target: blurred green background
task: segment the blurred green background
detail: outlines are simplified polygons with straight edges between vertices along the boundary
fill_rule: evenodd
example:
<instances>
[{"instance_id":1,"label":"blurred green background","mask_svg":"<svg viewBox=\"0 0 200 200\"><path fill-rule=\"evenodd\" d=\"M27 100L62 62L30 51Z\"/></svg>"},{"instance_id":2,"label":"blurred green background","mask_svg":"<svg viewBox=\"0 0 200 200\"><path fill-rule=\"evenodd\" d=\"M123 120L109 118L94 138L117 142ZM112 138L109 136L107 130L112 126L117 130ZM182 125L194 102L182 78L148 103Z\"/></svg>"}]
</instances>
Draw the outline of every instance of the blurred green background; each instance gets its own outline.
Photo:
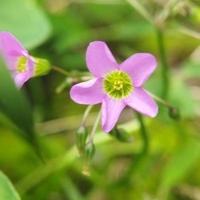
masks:
<instances>
[{"instance_id":1,"label":"blurred green background","mask_svg":"<svg viewBox=\"0 0 200 200\"><path fill-rule=\"evenodd\" d=\"M119 200L123 199L132 200L200 200L200 194L200 4L199 0L53 0L0 0L0 31L8 31L14 34L34 56L47 58L54 66L62 68L72 75L66 76L52 70L48 75L30 80L21 91L16 90L11 80L2 65L0 72L0 169L9 178L19 195L15 191L6 177L0 173L0 200L67 200ZM157 57L159 65L157 70L145 86L149 91L164 98L180 111L180 119L174 119L169 116L167 108L160 103L160 115L154 119L144 118L145 127L148 137L148 148L141 134L140 124L135 115L128 109L124 111L120 119L121 126L125 131L122 138L103 133L99 127L94 139L96 152L92 159L87 161L78 155L76 147L76 131L79 127L86 107L73 103L70 99L68 93L72 83L80 79L80 72L84 74L87 70L85 62L85 51L88 43L94 40L103 40L108 43L119 62L136 52L151 52ZM87 126L90 131L100 107L96 106L88 117ZM6 100L5 106L1 103ZM166 75L168 83L166 87Z\"/></svg>"}]
</instances>

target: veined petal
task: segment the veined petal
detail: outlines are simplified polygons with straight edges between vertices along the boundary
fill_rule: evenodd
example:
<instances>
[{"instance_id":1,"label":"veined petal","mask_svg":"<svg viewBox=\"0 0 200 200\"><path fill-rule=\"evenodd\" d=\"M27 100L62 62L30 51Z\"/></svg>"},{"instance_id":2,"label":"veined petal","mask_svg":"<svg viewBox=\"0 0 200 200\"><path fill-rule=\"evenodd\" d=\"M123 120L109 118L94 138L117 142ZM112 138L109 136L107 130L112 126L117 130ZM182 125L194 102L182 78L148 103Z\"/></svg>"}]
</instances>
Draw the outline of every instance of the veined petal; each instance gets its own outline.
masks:
<instances>
[{"instance_id":1,"label":"veined petal","mask_svg":"<svg viewBox=\"0 0 200 200\"><path fill-rule=\"evenodd\" d=\"M14 70L16 66L17 61L19 56L23 56L27 54L28 54L27 51L15 37L11 33L7 32L0 32L0 52L3 57L4 58L7 65L10 70Z\"/></svg>"},{"instance_id":2,"label":"veined petal","mask_svg":"<svg viewBox=\"0 0 200 200\"><path fill-rule=\"evenodd\" d=\"M94 76L98 77L102 77L107 73L113 70L114 70L118 69L118 65L116 61L108 47L105 42L99 41L95 41L90 43L87 49L86 56L86 60L87 66L89 70Z\"/></svg>"},{"instance_id":3,"label":"veined petal","mask_svg":"<svg viewBox=\"0 0 200 200\"><path fill-rule=\"evenodd\" d=\"M135 88L132 94L124 100L124 103L136 110L136 111L151 117L155 117L157 115L158 111L158 107L156 103L149 95L144 89L140 88Z\"/></svg>"},{"instance_id":4,"label":"veined petal","mask_svg":"<svg viewBox=\"0 0 200 200\"><path fill-rule=\"evenodd\" d=\"M110 132L113 128L117 122L120 115L120 114L125 107L125 104L120 100L116 100L112 99L107 96L106 96L103 101L102 104L102 127L105 132Z\"/></svg>"},{"instance_id":5,"label":"veined petal","mask_svg":"<svg viewBox=\"0 0 200 200\"><path fill-rule=\"evenodd\" d=\"M157 63L155 58L152 54L146 53L137 53L133 55L120 64L120 69L126 72L132 77L133 83L135 87L140 87L148 78L153 72L155 70Z\"/></svg>"},{"instance_id":6,"label":"veined petal","mask_svg":"<svg viewBox=\"0 0 200 200\"><path fill-rule=\"evenodd\" d=\"M94 79L74 85L71 89L70 92L71 99L76 102L76 103L89 105L90 104L97 104L101 102L103 98L104 94L103 95L102 83L102 79Z\"/></svg>"}]
</instances>

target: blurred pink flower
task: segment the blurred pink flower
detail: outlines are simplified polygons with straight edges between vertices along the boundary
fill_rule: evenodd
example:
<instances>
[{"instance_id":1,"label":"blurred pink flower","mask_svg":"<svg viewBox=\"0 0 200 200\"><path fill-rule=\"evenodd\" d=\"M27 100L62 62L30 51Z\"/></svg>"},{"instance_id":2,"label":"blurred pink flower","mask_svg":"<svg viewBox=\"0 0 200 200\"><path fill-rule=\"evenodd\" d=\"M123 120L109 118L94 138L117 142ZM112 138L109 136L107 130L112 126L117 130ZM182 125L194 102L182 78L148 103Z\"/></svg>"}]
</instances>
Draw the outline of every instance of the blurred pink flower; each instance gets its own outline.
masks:
<instances>
[{"instance_id":1,"label":"blurred pink flower","mask_svg":"<svg viewBox=\"0 0 200 200\"><path fill-rule=\"evenodd\" d=\"M11 33L7 32L0 32L0 54L3 58L4 59L6 64L12 75L17 86L18 87L22 87L24 83L32 77L34 73L34 59L22 45Z\"/></svg>"},{"instance_id":2,"label":"blurred pink flower","mask_svg":"<svg viewBox=\"0 0 200 200\"><path fill-rule=\"evenodd\" d=\"M90 43L87 49L86 56L87 67L94 77L93 79L85 82L74 85L71 89L70 94L71 97L76 103L90 105L102 103L102 127L105 132L110 132L116 124L122 110L127 106L131 107L138 112L147 115L151 117L155 117L158 112L158 107L154 100L149 95L142 86L155 69L157 64L154 56L148 53L137 53L131 56L126 60L120 64L117 63L113 56L111 52L105 43L101 41L95 41Z\"/></svg>"}]
</instances>

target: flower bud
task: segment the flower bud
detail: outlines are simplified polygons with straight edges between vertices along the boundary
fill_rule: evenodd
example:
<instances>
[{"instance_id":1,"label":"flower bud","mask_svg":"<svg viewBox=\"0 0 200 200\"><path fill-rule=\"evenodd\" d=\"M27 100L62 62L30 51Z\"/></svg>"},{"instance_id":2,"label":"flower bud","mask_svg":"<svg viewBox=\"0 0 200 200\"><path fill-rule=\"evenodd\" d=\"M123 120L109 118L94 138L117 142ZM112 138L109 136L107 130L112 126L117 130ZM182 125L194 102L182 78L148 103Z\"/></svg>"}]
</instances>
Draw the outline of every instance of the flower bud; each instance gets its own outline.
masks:
<instances>
[{"instance_id":1,"label":"flower bud","mask_svg":"<svg viewBox=\"0 0 200 200\"><path fill-rule=\"evenodd\" d=\"M35 77L44 75L48 74L51 68L51 66L48 60L39 58L34 58L35 63L34 74Z\"/></svg>"},{"instance_id":2,"label":"flower bud","mask_svg":"<svg viewBox=\"0 0 200 200\"><path fill-rule=\"evenodd\" d=\"M88 134L87 129L83 126L82 126L77 130L76 135L76 139L78 150L81 152L83 152L85 148L87 138Z\"/></svg>"},{"instance_id":3,"label":"flower bud","mask_svg":"<svg viewBox=\"0 0 200 200\"><path fill-rule=\"evenodd\" d=\"M122 142L132 142L133 138L131 138L127 132L123 129L119 128L116 128L114 129L110 132L112 136L113 136L117 139Z\"/></svg>"},{"instance_id":4,"label":"flower bud","mask_svg":"<svg viewBox=\"0 0 200 200\"><path fill-rule=\"evenodd\" d=\"M180 118L180 113L178 109L174 107L170 107L168 111L169 116L174 119L177 120L181 119Z\"/></svg>"},{"instance_id":5,"label":"flower bud","mask_svg":"<svg viewBox=\"0 0 200 200\"><path fill-rule=\"evenodd\" d=\"M84 155L86 158L86 159L90 159L94 156L95 152L95 146L93 142L90 142L86 144L85 148Z\"/></svg>"}]
</instances>

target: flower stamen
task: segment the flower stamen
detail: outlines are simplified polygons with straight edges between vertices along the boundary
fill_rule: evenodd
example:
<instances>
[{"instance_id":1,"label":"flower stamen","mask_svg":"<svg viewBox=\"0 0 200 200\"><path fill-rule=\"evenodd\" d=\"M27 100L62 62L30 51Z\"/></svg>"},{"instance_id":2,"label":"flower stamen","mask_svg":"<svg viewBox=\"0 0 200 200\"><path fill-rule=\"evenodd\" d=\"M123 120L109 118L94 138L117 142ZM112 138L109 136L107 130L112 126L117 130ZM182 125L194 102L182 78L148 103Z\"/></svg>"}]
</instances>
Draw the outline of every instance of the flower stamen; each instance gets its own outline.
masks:
<instances>
[{"instance_id":1,"label":"flower stamen","mask_svg":"<svg viewBox=\"0 0 200 200\"><path fill-rule=\"evenodd\" d=\"M109 73L105 76L105 78L103 82L103 87L105 92L112 98L117 99L121 99L126 97L130 95L134 88L132 82L131 78L127 73L120 70L116 70Z\"/></svg>"},{"instance_id":2,"label":"flower stamen","mask_svg":"<svg viewBox=\"0 0 200 200\"><path fill-rule=\"evenodd\" d=\"M18 58L16 69L18 73L23 73L27 71L27 58L25 56L21 56L20 58L19 56L19 60Z\"/></svg>"}]
</instances>

